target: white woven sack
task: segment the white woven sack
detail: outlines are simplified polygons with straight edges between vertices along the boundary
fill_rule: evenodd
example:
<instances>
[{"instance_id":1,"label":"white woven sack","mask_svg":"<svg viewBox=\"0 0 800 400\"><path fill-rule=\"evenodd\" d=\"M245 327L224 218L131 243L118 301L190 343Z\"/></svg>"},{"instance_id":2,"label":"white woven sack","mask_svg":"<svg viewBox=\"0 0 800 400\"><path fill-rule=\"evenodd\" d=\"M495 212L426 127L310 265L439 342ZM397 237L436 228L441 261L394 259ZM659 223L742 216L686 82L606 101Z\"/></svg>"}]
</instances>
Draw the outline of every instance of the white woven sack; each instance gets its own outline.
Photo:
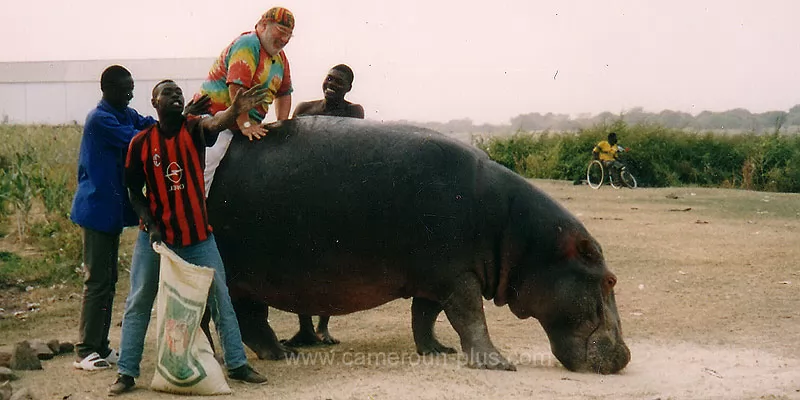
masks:
<instances>
[{"instance_id":1,"label":"white woven sack","mask_svg":"<svg viewBox=\"0 0 800 400\"><path fill-rule=\"evenodd\" d=\"M194 265L187 262L163 245L155 244L152 248L161 255L160 268L160 278L157 305L157 349L156 368L150 389L172 393L201 395L230 394L231 390L218 363L215 359L208 340L200 328L200 324L206 305L207 298L214 275L214 269Z\"/></svg>"}]
</instances>

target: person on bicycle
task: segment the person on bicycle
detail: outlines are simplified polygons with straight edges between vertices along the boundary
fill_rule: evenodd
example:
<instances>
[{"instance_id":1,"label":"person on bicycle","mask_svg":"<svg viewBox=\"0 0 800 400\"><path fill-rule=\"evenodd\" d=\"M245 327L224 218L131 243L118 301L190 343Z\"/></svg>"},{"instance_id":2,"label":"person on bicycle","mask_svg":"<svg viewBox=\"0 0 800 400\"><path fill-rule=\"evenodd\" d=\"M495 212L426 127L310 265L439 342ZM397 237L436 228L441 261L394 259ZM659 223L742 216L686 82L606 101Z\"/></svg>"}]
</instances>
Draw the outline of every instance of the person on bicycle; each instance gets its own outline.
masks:
<instances>
[{"instance_id":1,"label":"person on bicycle","mask_svg":"<svg viewBox=\"0 0 800 400\"><path fill-rule=\"evenodd\" d=\"M595 146L592 152L592 158L595 160L600 160L603 164L604 168L613 173L615 177L619 177L619 172L625 165L617 160L618 152L625 151L625 149L618 145L617 136L615 132L610 132L607 137L607 140L601 141Z\"/></svg>"}]
</instances>

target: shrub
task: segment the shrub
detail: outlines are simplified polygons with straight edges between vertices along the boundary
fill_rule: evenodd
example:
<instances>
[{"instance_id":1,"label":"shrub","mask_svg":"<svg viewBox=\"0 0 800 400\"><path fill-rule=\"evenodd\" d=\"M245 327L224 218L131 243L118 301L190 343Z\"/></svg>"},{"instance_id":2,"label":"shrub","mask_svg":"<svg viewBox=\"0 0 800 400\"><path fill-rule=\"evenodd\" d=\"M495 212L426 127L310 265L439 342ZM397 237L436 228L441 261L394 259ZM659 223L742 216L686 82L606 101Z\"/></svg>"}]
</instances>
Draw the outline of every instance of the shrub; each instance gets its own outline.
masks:
<instances>
[{"instance_id":1,"label":"shrub","mask_svg":"<svg viewBox=\"0 0 800 400\"><path fill-rule=\"evenodd\" d=\"M622 161L627 164L639 181L640 186L653 186L657 187L691 185L788 192L800 192L800 136L743 134L733 135L667 129L660 125L649 123L629 125L620 120L609 124L603 123L574 133L566 132L526 133L520 131L510 137L479 138L474 144L488 153L490 158L529 178L580 180L591 157L591 151L597 142L606 139L608 133L614 131L618 133L620 144L632 150L622 155Z\"/></svg>"},{"instance_id":2,"label":"shrub","mask_svg":"<svg viewBox=\"0 0 800 400\"><path fill-rule=\"evenodd\" d=\"M69 211L75 187L75 174L81 126L36 126L0 125L0 165L4 166L0 172L0 222L6 226L13 225L19 241L41 251L29 256L8 256L0 266L0 286L14 284L19 280L27 282L49 282L66 279L78 280L75 271L81 264L81 244L80 229L69 221Z\"/></svg>"}]
</instances>

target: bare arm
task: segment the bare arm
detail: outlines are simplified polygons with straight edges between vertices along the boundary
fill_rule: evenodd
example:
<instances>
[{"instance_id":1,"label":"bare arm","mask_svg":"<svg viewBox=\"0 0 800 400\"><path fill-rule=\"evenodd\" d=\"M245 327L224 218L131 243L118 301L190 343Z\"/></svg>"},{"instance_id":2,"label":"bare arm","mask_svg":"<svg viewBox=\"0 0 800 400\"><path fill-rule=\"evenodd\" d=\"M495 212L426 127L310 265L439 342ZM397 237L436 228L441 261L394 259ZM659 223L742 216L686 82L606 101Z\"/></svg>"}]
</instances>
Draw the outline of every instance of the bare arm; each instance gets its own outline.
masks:
<instances>
[{"instance_id":1,"label":"bare arm","mask_svg":"<svg viewBox=\"0 0 800 400\"><path fill-rule=\"evenodd\" d=\"M310 107L311 103L312 102L301 102L296 106L294 111L292 117L293 118L300 116L307 112Z\"/></svg>"},{"instance_id":2,"label":"bare arm","mask_svg":"<svg viewBox=\"0 0 800 400\"><path fill-rule=\"evenodd\" d=\"M241 120L243 115L248 121L247 112L264 100L267 94L267 88L262 88L254 87L249 89L237 91L232 98L232 103L230 107L208 118L204 118L199 122L204 131L208 134L216 134L227 128L232 122ZM259 128L261 124L252 124L250 128Z\"/></svg>"},{"instance_id":3,"label":"bare arm","mask_svg":"<svg viewBox=\"0 0 800 400\"><path fill-rule=\"evenodd\" d=\"M138 154L141 147L138 142L134 141L129 152L126 163L124 181L132 207L141 220L150 236L150 243L162 242L161 233L154 216L150 211L148 205L148 201L144 195L143 190L145 186L145 182L144 167L139 159L131 155Z\"/></svg>"},{"instance_id":4,"label":"bare arm","mask_svg":"<svg viewBox=\"0 0 800 400\"><path fill-rule=\"evenodd\" d=\"M291 93L283 96L276 98L274 103L275 107L276 116L277 120L285 120L289 118L289 114L291 107L292 102Z\"/></svg>"},{"instance_id":5,"label":"bare arm","mask_svg":"<svg viewBox=\"0 0 800 400\"><path fill-rule=\"evenodd\" d=\"M155 220L151 214L147 205L148 203L141 189L137 190L133 186L128 186L128 192L132 207L136 213L140 218L145 226L146 231L149 233L151 245L153 243L161 242L162 239L160 230L155 222Z\"/></svg>"}]
</instances>

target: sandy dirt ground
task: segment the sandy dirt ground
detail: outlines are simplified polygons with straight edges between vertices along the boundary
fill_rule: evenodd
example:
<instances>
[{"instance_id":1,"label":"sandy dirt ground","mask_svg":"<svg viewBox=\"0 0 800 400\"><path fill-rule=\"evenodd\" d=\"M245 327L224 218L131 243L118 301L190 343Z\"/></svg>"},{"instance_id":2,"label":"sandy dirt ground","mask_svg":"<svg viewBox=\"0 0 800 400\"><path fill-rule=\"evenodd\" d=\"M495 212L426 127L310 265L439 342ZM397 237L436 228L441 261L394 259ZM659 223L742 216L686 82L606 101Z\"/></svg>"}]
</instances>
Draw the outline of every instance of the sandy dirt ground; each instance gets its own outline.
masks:
<instances>
[{"instance_id":1,"label":"sandy dirt ground","mask_svg":"<svg viewBox=\"0 0 800 400\"><path fill-rule=\"evenodd\" d=\"M603 246L608 265L618 276L616 295L625 337L632 351L632 362L620 374L607 376L567 372L552 356L546 336L536 320L517 320L508 309L485 304L490 333L496 346L518 366L516 373L466 369L460 355L420 357L415 354L410 325L410 300L398 300L375 309L331 319L331 332L342 344L302 349L300 358L290 361L257 360L250 352L251 363L271 379L264 387L231 383L234 394L217 398L280 399L563 399L800 399L800 195L697 188L622 189L602 188L598 190L557 181L533 181L574 213ZM43 307L23 322L6 320L0 326L0 348L25 338L75 340L79 297L37 288L21 296L0 298L8 310L20 302L41 300ZM115 375L114 371L84 372L73 369L71 355L44 362L44 371L24 372L14 388L28 387L41 399L102 399ZM138 389L123 398L161 399L178 397L148 390L153 373L154 330L150 330ZM286 338L296 332L296 316L274 310L269 318L279 337ZM442 314L436 330L441 342L458 348L458 337ZM119 321L127 288L127 274L123 272L115 308L115 322ZM112 329L112 343L118 344L119 326Z\"/></svg>"}]
</instances>

